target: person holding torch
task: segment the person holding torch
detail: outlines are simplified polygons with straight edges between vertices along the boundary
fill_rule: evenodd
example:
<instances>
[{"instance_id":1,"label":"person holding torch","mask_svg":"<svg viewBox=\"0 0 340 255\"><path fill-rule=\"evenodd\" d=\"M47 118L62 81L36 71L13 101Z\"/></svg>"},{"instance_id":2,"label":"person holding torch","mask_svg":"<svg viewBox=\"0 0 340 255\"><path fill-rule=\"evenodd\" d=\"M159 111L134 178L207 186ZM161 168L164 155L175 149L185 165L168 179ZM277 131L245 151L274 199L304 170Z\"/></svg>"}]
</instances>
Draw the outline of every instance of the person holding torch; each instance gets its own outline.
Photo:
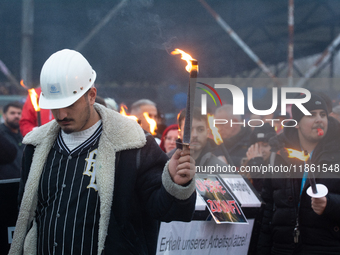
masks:
<instances>
[{"instance_id":1,"label":"person holding torch","mask_svg":"<svg viewBox=\"0 0 340 255\"><path fill-rule=\"evenodd\" d=\"M65 49L52 54L42 67L40 79L42 90L39 103L41 108L51 109L55 119L27 134L23 142L27 145L24 153L22 175L19 194L21 202L19 214L9 254L156 254L156 250L159 221L190 221L194 212L196 197L194 176L195 172L194 161L187 150L177 150L170 160L159 147L151 135L143 131L137 122L95 103L97 90L93 85L96 78L96 73L85 58L79 52Z\"/></svg>"},{"instance_id":2,"label":"person holding torch","mask_svg":"<svg viewBox=\"0 0 340 255\"><path fill-rule=\"evenodd\" d=\"M340 157L340 139L339 135L340 130L339 123L327 114L327 107L322 97L312 92L310 100L302 105L312 114L306 116L294 104L292 108L292 117L298 124L294 127L286 127L281 135L273 137L269 142L272 146L276 144L280 151L280 155L276 155L274 166L287 166L291 171L276 173L269 173L263 184L262 198L266 203L258 246L258 254L340 254L340 175L339 171ZM317 185L322 184L328 188L328 194L317 198L309 195L305 192L311 185L315 187L315 181ZM295 158L288 158L284 152L285 148L293 149L302 152L307 151L310 157L302 162Z\"/></svg>"}]
</instances>

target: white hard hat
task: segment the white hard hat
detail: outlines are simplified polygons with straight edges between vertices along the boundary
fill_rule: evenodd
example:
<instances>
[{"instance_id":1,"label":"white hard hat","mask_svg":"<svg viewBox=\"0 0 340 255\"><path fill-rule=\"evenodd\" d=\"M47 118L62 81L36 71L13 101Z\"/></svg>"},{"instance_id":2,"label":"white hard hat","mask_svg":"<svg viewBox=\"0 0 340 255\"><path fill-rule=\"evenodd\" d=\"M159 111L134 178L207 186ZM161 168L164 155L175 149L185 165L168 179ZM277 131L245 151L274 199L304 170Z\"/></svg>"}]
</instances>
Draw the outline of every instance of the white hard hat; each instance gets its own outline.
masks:
<instances>
[{"instance_id":1,"label":"white hard hat","mask_svg":"<svg viewBox=\"0 0 340 255\"><path fill-rule=\"evenodd\" d=\"M71 105L75 102L88 91L94 83L96 77L96 73L82 54L74 50L64 49L51 55L44 64L41 71L40 78L41 90L42 90L39 101L40 108L45 109L58 109L67 107Z\"/></svg>"}]
</instances>

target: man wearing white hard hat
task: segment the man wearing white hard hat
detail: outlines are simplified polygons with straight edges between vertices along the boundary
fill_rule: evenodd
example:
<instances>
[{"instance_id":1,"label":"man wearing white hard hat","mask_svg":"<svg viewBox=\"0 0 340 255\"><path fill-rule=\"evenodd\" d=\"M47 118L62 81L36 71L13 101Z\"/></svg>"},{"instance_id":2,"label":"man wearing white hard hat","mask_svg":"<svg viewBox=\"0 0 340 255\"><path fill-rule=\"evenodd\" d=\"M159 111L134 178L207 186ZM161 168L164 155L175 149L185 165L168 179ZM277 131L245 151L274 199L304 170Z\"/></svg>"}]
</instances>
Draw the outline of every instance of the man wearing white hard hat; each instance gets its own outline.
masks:
<instances>
[{"instance_id":1,"label":"man wearing white hard hat","mask_svg":"<svg viewBox=\"0 0 340 255\"><path fill-rule=\"evenodd\" d=\"M86 59L78 52L66 49L54 53L45 63L42 69L40 78L42 91L39 103L41 108L51 109L55 120L50 122L27 134L23 142L27 145L24 154L22 174L19 195L21 199L20 211L11 248L10 254L149 254L155 254L156 250L159 221L190 221L194 210L195 202L194 162L188 151L177 151L169 161L150 134L144 132L138 123L100 105L95 103L96 89L93 85L97 75Z\"/></svg>"}]
</instances>

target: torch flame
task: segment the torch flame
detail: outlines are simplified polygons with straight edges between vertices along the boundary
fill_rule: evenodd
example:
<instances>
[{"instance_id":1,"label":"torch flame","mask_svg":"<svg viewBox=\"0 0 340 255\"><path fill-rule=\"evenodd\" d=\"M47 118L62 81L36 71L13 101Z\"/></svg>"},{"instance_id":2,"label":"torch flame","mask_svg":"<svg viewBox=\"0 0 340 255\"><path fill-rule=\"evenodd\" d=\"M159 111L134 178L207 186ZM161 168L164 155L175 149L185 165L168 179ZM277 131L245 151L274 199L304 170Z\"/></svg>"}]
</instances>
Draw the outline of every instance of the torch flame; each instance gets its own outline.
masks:
<instances>
[{"instance_id":1,"label":"torch flame","mask_svg":"<svg viewBox=\"0 0 340 255\"><path fill-rule=\"evenodd\" d=\"M304 151L300 151L288 148L285 148L288 153L288 157L291 158L297 158L302 161L306 161L308 160L310 156L309 153L306 155L305 155Z\"/></svg>"},{"instance_id":2,"label":"torch flame","mask_svg":"<svg viewBox=\"0 0 340 255\"><path fill-rule=\"evenodd\" d=\"M25 86L25 85L22 79L20 82L20 84L21 86L27 90L29 89Z\"/></svg>"},{"instance_id":3,"label":"torch flame","mask_svg":"<svg viewBox=\"0 0 340 255\"><path fill-rule=\"evenodd\" d=\"M209 128L211 129L214 140L217 145L219 145L223 143L223 140L221 136L218 131L218 128L213 124L214 122L214 115L210 115L208 112L208 120Z\"/></svg>"},{"instance_id":4,"label":"torch flame","mask_svg":"<svg viewBox=\"0 0 340 255\"><path fill-rule=\"evenodd\" d=\"M148 123L149 123L150 128L150 132L152 135L156 135L157 133L155 131L157 128L157 124L155 120L149 117L149 114L146 112L144 112L143 115Z\"/></svg>"},{"instance_id":5,"label":"torch flame","mask_svg":"<svg viewBox=\"0 0 340 255\"><path fill-rule=\"evenodd\" d=\"M185 60L187 63L186 69L190 74L192 67L192 62L190 61L194 60L189 54L179 49L176 49L170 53L173 55L181 54L181 59Z\"/></svg>"},{"instance_id":6,"label":"torch flame","mask_svg":"<svg viewBox=\"0 0 340 255\"><path fill-rule=\"evenodd\" d=\"M36 112L40 111L40 108L38 102L38 95L35 90L34 88L30 89L27 88L22 79L20 82L20 84L21 86L27 90L28 90L28 91L32 105L33 105L34 109Z\"/></svg>"},{"instance_id":7,"label":"torch flame","mask_svg":"<svg viewBox=\"0 0 340 255\"><path fill-rule=\"evenodd\" d=\"M34 108L36 112L40 111L40 108L38 102L38 95L33 87L32 89L30 89L28 90L31 101Z\"/></svg>"},{"instance_id":8,"label":"torch flame","mask_svg":"<svg viewBox=\"0 0 340 255\"><path fill-rule=\"evenodd\" d=\"M127 108L123 103L121 106L120 114L122 114L124 116L133 120L138 121L138 118L136 116L132 115L127 115L125 109L127 109Z\"/></svg>"}]
</instances>

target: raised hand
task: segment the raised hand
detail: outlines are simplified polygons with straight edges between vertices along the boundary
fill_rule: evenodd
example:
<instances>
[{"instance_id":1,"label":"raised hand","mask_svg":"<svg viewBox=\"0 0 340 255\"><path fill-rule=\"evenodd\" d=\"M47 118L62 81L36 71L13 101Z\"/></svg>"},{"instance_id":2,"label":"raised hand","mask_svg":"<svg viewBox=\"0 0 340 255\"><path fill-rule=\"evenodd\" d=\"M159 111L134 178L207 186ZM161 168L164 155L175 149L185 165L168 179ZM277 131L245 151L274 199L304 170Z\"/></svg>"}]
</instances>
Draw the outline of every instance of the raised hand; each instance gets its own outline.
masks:
<instances>
[{"instance_id":1,"label":"raised hand","mask_svg":"<svg viewBox=\"0 0 340 255\"><path fill-rule=\"evenodd\" d=\"M190 151L188 148L184 148L184 150L177 149L173 156L172 157L169 164L169 172L172 179L175 183L179 185L183 185L189 182L194 177L195 173L195 163L194 159L190 156Z\"/></svg>"}]
</instances>

